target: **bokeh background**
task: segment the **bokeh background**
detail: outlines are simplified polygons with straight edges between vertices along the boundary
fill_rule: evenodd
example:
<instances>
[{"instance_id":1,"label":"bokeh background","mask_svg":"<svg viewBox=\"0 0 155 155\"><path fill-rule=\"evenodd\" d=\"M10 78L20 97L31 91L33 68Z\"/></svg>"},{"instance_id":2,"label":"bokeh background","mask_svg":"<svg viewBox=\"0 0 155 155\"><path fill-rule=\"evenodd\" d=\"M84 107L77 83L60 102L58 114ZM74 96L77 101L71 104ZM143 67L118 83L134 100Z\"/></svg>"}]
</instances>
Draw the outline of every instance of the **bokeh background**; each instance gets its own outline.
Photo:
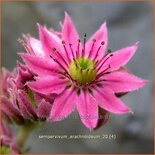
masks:
<instances>
[{"instance_id":1,"label":"bokeh background","mask_svg":"<svg viewBox=\"0 0 155 155\"><path fill-rule=\"evenodd\" d=\"M16 53L25 51L24 49L17 40L21 35L23 33L29 33L38 38L38 34L36 24L38 22L47 25L47 27L52 27L57 30L60 30L59 22L64 20L64 11L67 11L71 16L81 36L86 32L90 37L106 19L109 30L109 48L114 50L131 45L137 41L140 41L140 46L137 52L127 66L136 75L149 80L148 85L138 91L132 92L121 98L125 103L133 109L134 114L118 115L111 114L108 123L99 129L91 132L83 125L79 119L67 119L63 121L54 123L47 123L43 128L36 131L27 142L27 147L31 146L31 153L91 153L153 153L153 121L154 117L153 92L153 75L154 71L153 66L154 59L153 50L154 52L153 44L154 40L153 33L154 32L153 27L154 26L153 19L153 2L76 2L3 2L2 9L2 66L3 66L11 70L16 66L16 60L21 58ZM112 140L108 139L75 139L71 140L61 139L50 140L37 138L40 135L80 135L78 134L89 135L115 134L117 138Z\"/></svg>"}]
</instances>

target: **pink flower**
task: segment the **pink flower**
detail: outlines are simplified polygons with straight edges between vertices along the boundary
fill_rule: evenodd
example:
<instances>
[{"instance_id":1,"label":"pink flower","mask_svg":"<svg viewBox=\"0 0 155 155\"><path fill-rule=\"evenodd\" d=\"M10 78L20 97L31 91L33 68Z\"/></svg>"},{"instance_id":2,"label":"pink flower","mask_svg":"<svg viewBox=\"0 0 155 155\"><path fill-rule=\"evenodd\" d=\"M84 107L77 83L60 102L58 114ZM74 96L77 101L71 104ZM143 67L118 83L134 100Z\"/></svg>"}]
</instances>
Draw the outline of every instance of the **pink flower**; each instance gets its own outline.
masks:
<instances>
[{"instance_id":1,"label":"pink flower","mask_svg":"<svg viewBox=\"0 0 155 155\"><path fill-rule=\"evenodd\" d=\"M2 91L0 109L2 111L2 115L3 119L7 119L10 123L12 120L18 124L23 124L28 121L32 121L45 120L49 115L50 111L53 101L54 96L50 94L45 96L45 95L38 93L34 92L28 88L25 84L26 82L30 81L34 81L34 76L29 70L27 67L18 62L18 65L15 71L12 73L5 69L3 69L2 84Z\"/></svg>"},{"instance_id":2,"label":"pink flower","mask_svg":"<svg viewBox=\"0 0 155 155\"><path fill-rule=\"evenodd\" d=\"M139 78L127 71L123 66L126 65L135 53L138 47L138 42L133 45L111 53L111 51L105 52L108 44L108 35L106 23L105 22L87 42L85 33L84 37L83 46L82 44L75 27L68 14L66 12L64 23L62 26L62 32L58 36L54 31L50 31L46 28L38 24L40 40L35 39L30 36L27 37L28 44L24 44L29 54L21 54L21 56L31 71L37 75L36 80L32 82L27 82L27 84L32 90L42 94L55 93L59 95L55 99L51 110L49 120L58 121L62 120L74 111L76 107L78 111L82 121L85 126L91 129L96 128L99 118L99 107L103 108L105 111L117 114L129 113L133 111L123 103L115 94L118 93L124 93L137 90L145 85L146 81Z\"/></svg>"}]
</instances>

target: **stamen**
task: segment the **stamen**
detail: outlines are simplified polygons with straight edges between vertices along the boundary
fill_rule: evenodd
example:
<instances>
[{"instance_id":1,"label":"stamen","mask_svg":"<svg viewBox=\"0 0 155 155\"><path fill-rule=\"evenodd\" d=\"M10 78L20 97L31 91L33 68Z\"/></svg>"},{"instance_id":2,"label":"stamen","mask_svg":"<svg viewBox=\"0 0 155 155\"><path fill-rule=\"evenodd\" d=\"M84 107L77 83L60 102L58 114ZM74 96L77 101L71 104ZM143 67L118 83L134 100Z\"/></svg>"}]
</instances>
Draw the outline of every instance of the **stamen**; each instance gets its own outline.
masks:
<instances>
[{"instance_id":1,"label":"stamen","mask_svg":"<svg viewBox=\"0 0 155 155\"><path fill-rule=\"evenodd\" d=\"M95 69L96 68L99 61L98 59L94 64Z\"/></svg>"},{"instance_id":2,"label":"stamen","mask_svg":"<svg viewBox=\"0 0 155 155\"><path fill-rule=\"evenodd\" d=\"M92 96L93 92L90 88L89 89L88 87L88 91Z\"/></svg>"},{"instance_id":3,"label":"stamen","mask_svg":"<svg viewBox=\"0 0 155 155\"><path fill-rule=\"evenodd\" d=\"M82 49L82 55L80 56L84 57L84 49Z\"/></svg>"},{"instance_id":4,"label":"stamen","mask_svg":"<svg viewBox=\"0 0 155 155\"><path fill-rule=\"evenodd\" d=\"M77 95L80 95L81 90L79 88L77 91Z\"/></svg>"},{"instance_id":5,"label":"stamen","mask_svg":"<svg viewBox=\"0 0 155 155\"><path fill-rule=\"evenodd\" d=\"M50 55L51 58L57 63L58 63L58 64L66 73L70 78L71 79L72 79L67 70L61 63L57 61L58 60L54 58Z\"/></svg>"},{"instance_id":6,"label":"stamen","mask_svg":"<svg viewBox=\"0 0 155 155\"><path fill-rule=\"evenodd\" d=\"M100 80L96 81L96 82L100 82L107 81L106 79L104 79Z\"/></svg>"},{"instance_id":7,"label":"stamen","mask_svg":"<svg viewBox=\"0 0 155 155\"><path fill-rule=\"evenodd\" d=\"M62 41L62 44L66 53L68 61L70 62L70 58L69 57L68 52L65 45L65 41Z\"/></svg>"},{"instance_id":8,"label":"stamen","mask_svg":"<svg viewBox=\"0 0 155 155\"><path fill-rule=\"evenodd\" d=\"M101 79L103 80L95 80L90 84L92 85L99 84L97 83L103 82L108 80L104 79Z\"/></svg>"},{"instance_id":9,"label":"stamen","mask_svg":"<svg viewBox=\"0 0 155 155\"><path fill-rule=\"evenodd\" d=\"M73 59L75 59L74 53L72 48L72 44L70 42L69 46L72 54Z\"/></svg>"},{"instance_id":10,"label":"stamen","mask_svg":"<svg viewBox=\"0 0 155 155\"><path fill-rule=\"evenodd\" d=\"M98 83L97 82L96 86L101 87L103 87L102 84Z\"/></svg>"},{"instance_id":11,"label":"stamen","mask_svg":"<svg viewBox=\"0 0 155 155\"><path fill-rule=\"evenodd\" d=\"M106 69L102 71L98 74L97 75L95 80L99 78L104 75L109 68L111 68L110 64Z\"/></svg>"},{"instance_id":12,"label":"stamen","mask_svg":"<svg viewBox=\"0 0 155 155\"><path fill-rule=\"evenodd\" d=\"M72 85L69 85L65 87L65 89L69 89Z\"/></svg>"},{"instance_id":13,"label":"stamen","mask_svg":"<svg viewBox=\"0 0 155 155\"><path fill-rule=\"evenodd\" d=\"M99 47L93 60L95 61L98 55L98 53L101 48L101 46L99 46Z\"/></svg>"},{"instance_id":14,"label":"stamen","mask_svg":"<svg viewBox=\"0 0 155 155\"><path fill-rule=\"evenodd\" d=\"M93 41L93 43L91 49L89 53L89 56L87 57L91 57L92 55L92 54L96 40L96 39L91 40Z\"/></svg>"},{"instance_id":15,"label":"stamen","mask_svg":"<svg viewBox=\"0 0 155 155\"><path fill-rule=\"evenodd\" d=\"M96 65L96 67L100 65L102 63L102 59L103 61L107 56L108 55L113 51L110 49L108 49L107 53L104 55Z\"/></svg>"},{"instance_id":16,"label":"stamen","mask_svg":"<svg viewBox=\"0 0 155 155\"><path fill-rule=\"evenodd\" d=\"M103 41L102 40L101 45L104 45L106 43Z\"/></svg>"},{"instance_id":17,"label":"stamen","mask_svg":"<svg viewBox=\"0 0 155 155\"><path fill-rule=\"evenodd\" d=\"M78 51L76 49L76 56L78 59Z\"/></svg>"},{"instance_id":18,"label":"stamen","mask_svg":"<svg viewBox=\"0 0 155 155\"><path fill-rule=\"evenodd\" d=\"M60 77L61 79L65 79L65 77L70 79L66 73L65 71L64 73L59 71L57 73L63 76L64 77Z\"/></svg>"},{"instance_id":19,"label":"stamen","mask_svg":"<svg viewBox=\"0 0 155 155\"><path fill-rule=\"evenodd\" d=\"M80 74L82 75L82 67L80 70Z\"/></svg>"},{"instance_id":20,"label":"stamen","mask_svg":"<svg viewBox=\"0 0 155 155\"><path fill-rule=\"evenodd\" d=\"M93 60L95 61L101 48L105 43L103 42L105 41L102 41L100 46L99 47Z\"/></svg>"},{"instance_id":21,"label":"stamen","mask_svg":"<svg viewBox=\"0 0 155 155\"><path fill-rule=\"evenodd\" d=\"M68 64L61 54L57 51L55 47L53 47L52 50L57 53L59 57L60 57L67 67L68 67Z\"/></svg>"},{"instance_id":22,"label":"stamen","mask_svg":"<svg viewBox=\"0 0 155 155\"><path fill-rule=\"evenodd\" d=\"M90 69L88 68L86 71L86 75L87 75Z\"/></svg>"},{"instance_id":23,"label":"stamen","mask_svg":"<svg viewBox=\"0 0 155 155\"><path fill-rule=\"evenodd\" d=\"M75 58L73 58L75 66L76 66L76 70L78 67L78 66Z\"/></svg>"},{"instance_id":24,"label":"stamen","mask_svg":"<svg viewBox=\"0 0 155 155\"><path fill-rule=\"evenodd\" d=\"M99 68L97 70L98 72L101 68L109 58L113 56L113 54L110 54L109 57L108 57L102 62L100 66L98 64Z\"/></svg>"},{"instance_id":25,"label":"stamen","mask_svg":"<svg viewBox=\"0 0 155 155\"><path fill-rule=\"evenodd\" d=\"M107 81L106 79L98 80L96 79L89 84L92 85L96 84L100 82Z\"/></svg>"},{"instance_id":26,"label":"stamen","mask_svg":"<svg viewBox=\"0 0 155 155\"><path fill-rule=\"evenodd\" d=\"M60 76L59 79L63 79L62 80L66 78L62 76Z\"/></svg>"},{"instance_id":27,"label":"stamen","mask_svg":"<svg viewBox=\"0 0 155 155\"><path fill-rule=\"evenodd\" d=\"M62 44L64 45L65 43L66 42L62 40Z\"/></svg>"},{"instance_id":28,"label":"stamen","mask_svg":"<svg viewBox=\"0 0 155 155\"><path fill-rule=\"evenodd\" d=\"M111 53L113 51L110 49L108 49L107 53Z\"/></svg>"},{"instance_id":29,"label":"stamen","mask_svg":"<svg viewBox=\"0 0 155 155\"><path fill-rule=\"evenodd\" d=\"M56 48L54 47L51 49L54 51L56 51Z\"/></svg>"},{"instance_id":30,"label":"stamen","mask_svg":"<svg viewBox=\"0 0 155 155\"><path fill-rule=\"evenodd\" d=\"M79 38L78 40L78 44L77 49L77 53L76 57L80 57L80 44L81 40Z\"/></svg>"},{"instance_id":31,"label":"stamen","mask_svg":"<svg viewBox=\"0 0 155 155\"><path fill-rule=\"evenodd\" d=\"M68 67L68 63L67 62L63 57L58 51L56 51L57 53L61 58L67 67Z\"/></svg>"},{"instance_id":32,"label":"stamen","mask_svg":"<svg viewBox=\"0 0 155 155\"><path fill-rule=\"evenodd\" d=\"M86 42L86 38L87 34L85 32L84 37L84 44L83 42L84 46L84 47L82 51L82 57L86 56L85 55L85 50Z\"/></svg>"}]
</instances>

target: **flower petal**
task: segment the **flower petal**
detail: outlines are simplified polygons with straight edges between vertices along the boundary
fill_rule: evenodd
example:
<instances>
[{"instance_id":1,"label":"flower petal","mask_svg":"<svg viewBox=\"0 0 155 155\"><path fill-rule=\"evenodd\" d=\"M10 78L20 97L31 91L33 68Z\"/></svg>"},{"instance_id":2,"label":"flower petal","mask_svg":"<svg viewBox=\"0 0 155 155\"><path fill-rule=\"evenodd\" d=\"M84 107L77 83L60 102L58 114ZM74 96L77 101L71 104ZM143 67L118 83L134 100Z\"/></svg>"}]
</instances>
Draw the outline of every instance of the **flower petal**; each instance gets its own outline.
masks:
<instances>
[{"instance_id":1,"label":"flower petal","mask_svg":"<svg viewBox=\"0 0 155 155\"><path fill-rule=\"evenodd\" d=\"M64 90L61 94L56 97L53 104L52 109L50 113L50 117L49 119L54 121L58 121L62 120L66 117L74 110L76 103L76 95L73 89L71 88Z\"/></svg>"},{"instance_id":2,"label":"flower petal","mask_svg":"<svg viewBox=\"0 0 155 155\"><path fill-rule=\"evenodd\" d=\"M131 109L126 106L120 99L116 97L113 91L109 89L104 87L103 88L99 87L101 88L95 88L93 92L94 98L95 96L96 101L99 105L100 106L107 111L118 114L120 114L132 112Z\"/></svg>"},{"instance_id":3,"label":"flower petal","mask_svg":"<svg viewBox=\"0 0 155 155\"><path fill-rule=\"evenodd\" d=\"M78 44L77 43L78 38L79 39L77 31L69 15L65 12L65 18L63 27L62 32L62 38L65 42L70 43L74 45Z\"/></svg>"},{"instance_id":4,"label":"flower petal","mask_svg":"<svg viewBox=\"0 0 155 155\"><path fill-rule=\"evenodd\" d=\"M58 38L61 38L62 33L54 30L53 28L50 28L49 31L56 35Z\"/></svg>"},{"instance_id":5,"label":"flower petal","mask_svg":"<svg viewBox=\"0 0 155 155\"><path fill-rule=\"evenodd\" d=\"M27 67L23 65L18 62L17 73L17 75L15 81L17 88L22 89L23 89L24 86L26 81L34 80L33 79L34 75L31 73Z\"/></svg>"},{"instance_id":6,"label":"flower petal","mask_svg":"<svg viewBox=\"0 0 155 155\"><path fill-rule=\"evenodd\" d=\"M85 92L81 92L77 99L77 105L76 103L77 109L78 111L81 119L84 125L88 128L92 129L96 127L98 120L98 106L96 102L95 101L94 97L89 94L90 93L83 91Z\"/></svg>"},{"instance_id":7,"label":"flower petal","mask_svg":"<svg viewBox=\"0 0 155 155\"><path fill-rule=\"evenodd\" d=\"M32 37L29 37L29 41L30 45L33 50L34 54L37 56L44 57L45 56L45 52L42 47L41 44L42 43L38 40Z\"/></svg>"},{"instance_id":8,"label":"flower petal","mask_svg":"<svg viewBox=\"0 0 155 155\"><path fill-rule=\"evenodd\" d=\"M1 97L0 111L1 109L3 113L4 112L9 118L14 118L15 121L19 122L19 123L23 121L23 118L20 114L20 113L13 105L7 98L3 97Z\"/></svg>"},{"instance_id":9,"label":"flower petal","mask_svg":"<svg viewBox=\"0 0 155 155\"><path fill-rule=\"evenodd\" d=\"M19 104L18 102L19 110L21 114L24 118L25 119L32 119L33 118L32 114L31 114L23 103L23 101L22 103L20 99L19 102L20 100Z\"/></svg>"},{"instance_id":10,"label":"flower petal","mask_svg":"<svg viewBox=\"0 0 155 155\"><path fill-rule=\"evenodd\" d=\"M53 104L54 100L57 95L58 94L51 94L47 95L46 93L46 95L35 92L33 92L34 96L34 98L37 104L39 105L41 101L42 103L42 99L43 99L47 102L51 104Z\"/></svg>"},{"instance_id":11,"label":"flower petal","mask_svg":"<svg viewBox=\"0 0 155 155\"><path fill-rule=\"evenodd\" d=\"M144 86L147 82L146 80L143 80L136 76L128 72L123 72L117 71L106 75L103 78L107 81L104 81L104 85L105 87L109 87L111 89L116 93L123 92L127 92L136 90Z\"/></svg>"},{"instance_id":12,"label":"flower petal","mask_svg":"<svg viewBox=\"0 0 155 155\"><path fill-rule=\"evenodd\" d=\"M51 59L39 57L34 56L27 54L22 54L24 53L20 54L22 58L28 66L31 71L38 75L43 76L57 74L56 72L59 68L58 64Z\"/></svg>"},{"instance_id":13,"label":"flower petal","mask_svg":"<svg viewBox=\"0 0 155 155\"><path fill-rule=\"evenodd\" d=\"M136 43L132 46L127 47L119 50L113 53L113 56L108 59L108 61L103 65L106 66L110 65L112 67L107 71L113 71L118 69L123 66L127 64L128 62L132 57L135 53L138 47L138 42Z\"/></svg>"},{"instance_id":14,"label":"flower petal","mask_svg":"<svg viewBox=\"0 0 155 155\"><path fill-rule=\"evenodd\" d=\"M62 92L64 89L67 83L65 83L67 82L63 80L58 77L50 76L46 76L48 77L38 78L37 81L31 82L27 82L28 87L30 87L33 91L43 94L49 94L54 93L58 94Z\"/></svg>"},{"instance_id":15,"label":"flower petal","mask_svg":"<svg viewBox=\"0 0 155 155\"><path fill-rule=\"evenodd\" d=\"M66 48L68 52L69 58L72 59L73 57L73 56L74 53L74 56L75 56L78 43L78 39L79 39L78 33L69 15L65 12L65 18L64 23L62 27L62 40L66 41L65 42ZM72 45L73 52L73 55L71 51L71 50L69 46L69 44L73 44ZM80 45L80 50L82 47L80 43Z\"/></svg>"},{"instance_id":16,"label":"flower petal","mask_svg":"<svg viewBox=\"0 0 155 155\"><path fill-rule=\"evenodd\" d=\"M45 118L49 116L52 105L53 104L48 103L50 102L45 101L45 99L41 99L43 100L38 104L37 112L37 116L43 118Z\"/></svg>"},{"instance_id":17,"label":"flower petal","mask_svg":"<svg viewBox=\"0 0 155 155\"><path fill-rule=\"evenodd\" d=\"M9 85L8 78L9 80L12 76L11 72L6 69L7 68L2 68L2 80L1 78L2 81L0 85L1 85L2 90L3 94L7 96L8 97L9 97L9 93L8 89L10 88L10 83Z\"/></svg>"},{"instance_id":18,"label":"flower petal","mask_svg":"<svg viewBox=\"0 0 155 155\"><path fill-rule=\"evenodd\" d=\"M54 58L58 58L56 52L53 51L53 48L57 49L57 51L59 51L62 55L62 47L60 38L51 32L49 31L45 28L38 24L39 29L39 33L41 44L46 54L50 56L50 55L54 57Z\"/></svg>"},{"instance_id":19,"label":"flower petal","mask_svg":"<svg viewBox=\"0 0 155 155\"><path fill-rule=\"evenodd\" d=\"M107 47L108 43L108 32L106 24L106 22L104 22L99 29L98 31L97 29L97 33L96 31L91 38L90 38L86 44L86 56L88 56L91 50L93 42L93 39L97 40L96 41L94 45L94 46L91 57L95 57L97 51L100 46L101 46L101 48L98 54L98 56L100 59L103 55ZM104 45L101 45L101 44L104 40Z\"/></svg>"},{"instance_id":20,"label":"flower petal","mask_svg":"<svg viewBox=\"0 0 155 155\"><path fill-rule=\"evenodd\" d=\"M30 102L32 101L30 101L28 96L26 92L22 90L18 90L18 103L20 108L18 109L22 112L23 116L23 117L28 118L28 117L31 118L35 118L33 119L37 118L35 111L36 106L32 105L34 104Z\"/></svg>"}]
</instances>

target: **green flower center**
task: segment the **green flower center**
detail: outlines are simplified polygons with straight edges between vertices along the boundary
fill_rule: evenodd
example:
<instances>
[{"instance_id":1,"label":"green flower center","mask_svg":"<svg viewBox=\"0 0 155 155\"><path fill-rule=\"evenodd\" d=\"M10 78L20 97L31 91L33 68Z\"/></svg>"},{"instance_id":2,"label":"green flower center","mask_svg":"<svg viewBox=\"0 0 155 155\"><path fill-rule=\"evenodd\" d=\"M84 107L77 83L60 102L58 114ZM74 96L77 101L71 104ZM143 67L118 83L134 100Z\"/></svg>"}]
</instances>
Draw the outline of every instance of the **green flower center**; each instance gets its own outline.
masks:
<instances>
[{"instance_id":1,"label":"green flower center","mask_svg":"<svg viewBox=\"0 0 155 155\"><path fill-rule=\"evenodd\" d=\"M96 70L94 65L94 61L90 60L89 58L85 58L81 57L82 58L77 58L72 61L69 67L69 71L70 75L73 79L77 81L77 83L81 84L85 84L89 83L95 79L96 74Z\"/></svg>"}]
</instances>

